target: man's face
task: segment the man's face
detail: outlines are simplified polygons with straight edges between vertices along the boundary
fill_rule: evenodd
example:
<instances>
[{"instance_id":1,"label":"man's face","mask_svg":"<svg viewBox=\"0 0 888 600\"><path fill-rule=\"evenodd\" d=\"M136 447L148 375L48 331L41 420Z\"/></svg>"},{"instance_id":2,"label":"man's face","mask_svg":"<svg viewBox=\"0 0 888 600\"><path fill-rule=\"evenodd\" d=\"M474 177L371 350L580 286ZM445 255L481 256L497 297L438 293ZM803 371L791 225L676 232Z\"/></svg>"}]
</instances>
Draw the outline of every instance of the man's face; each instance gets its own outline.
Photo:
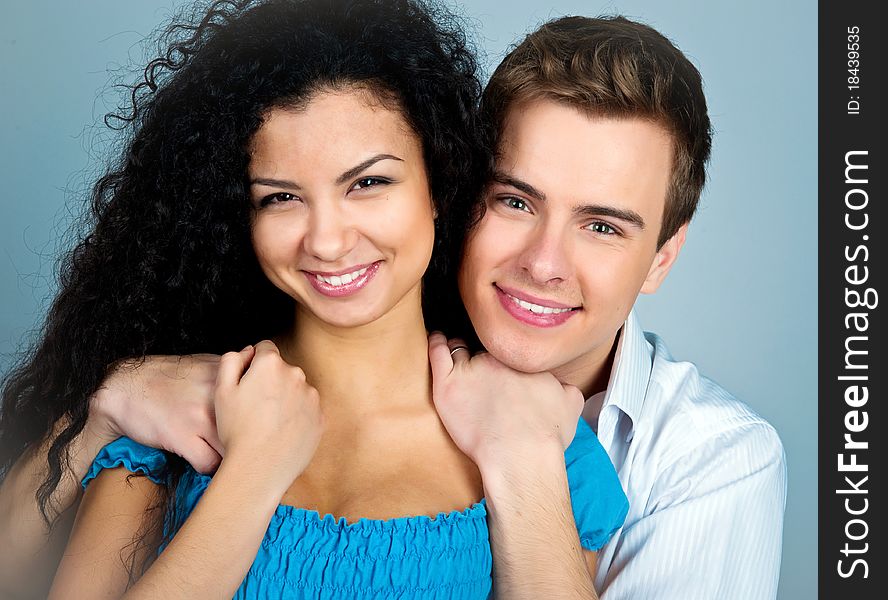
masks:
<instances>
[{"instance_id":1,"label":"man's face","mask_svg":"<svg viewBox=\"0 0 888 600\"><path fill-rule=\"evenodd\" d=\"M481 342L495 357L515 369L527 372L552 371L562 380L584 387L607 360L617 334L639 294L654 292L670 267L684 238L684 228L658 252L657 245L670 175L672 154L671 136L659 125L643 119L592 117L550 100L514 105L505 121L495 177L485 195L486 214L469 236L459 279L460 292Z\"/></svg>"}]
</instances>

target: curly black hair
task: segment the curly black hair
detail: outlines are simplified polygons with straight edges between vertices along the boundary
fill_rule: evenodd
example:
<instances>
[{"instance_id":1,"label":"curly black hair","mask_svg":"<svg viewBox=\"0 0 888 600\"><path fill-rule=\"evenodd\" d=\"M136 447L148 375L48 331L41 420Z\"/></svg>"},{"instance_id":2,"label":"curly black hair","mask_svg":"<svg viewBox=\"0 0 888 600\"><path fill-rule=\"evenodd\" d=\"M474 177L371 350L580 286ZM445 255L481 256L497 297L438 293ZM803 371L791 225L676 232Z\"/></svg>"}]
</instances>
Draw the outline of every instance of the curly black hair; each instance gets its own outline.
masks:
<instances>
[{"instance_id":1,"label":"curly black hair","mask_svg":"<svg viewBox=\"0 0 888 600\"><path fill-rule=\"evenodd\" d=\"M3 384L0 418L0 478L28 448L48 437L61 417L67 424L52 443L48 457L49 472L36 497L45 519L50 520L47 505L67 465L66 447L85 428L91 399L113 364L151 354L225 353L283 331L293 322L292 300L273 287L260 271L251 244L247 172L249 142L270 109L307 102L318 91L358 85L400 110L421 140L433 199L438 213L435 248L423 289L428 326L454 301L453 271L470 215L470 206L487 172L488 158L476 114L481 88L478 63L457 18L448 11L420 0L221 0L197 6L190 19L179 19L164 30L162 40L168 49L146 66L142 80L131 88L131 105L124 114L109 115L105 122L122 130L130 143L92 190L89 231L60 264L60 287L36 344L25 354Z\"/></svg>"}]
</instances>

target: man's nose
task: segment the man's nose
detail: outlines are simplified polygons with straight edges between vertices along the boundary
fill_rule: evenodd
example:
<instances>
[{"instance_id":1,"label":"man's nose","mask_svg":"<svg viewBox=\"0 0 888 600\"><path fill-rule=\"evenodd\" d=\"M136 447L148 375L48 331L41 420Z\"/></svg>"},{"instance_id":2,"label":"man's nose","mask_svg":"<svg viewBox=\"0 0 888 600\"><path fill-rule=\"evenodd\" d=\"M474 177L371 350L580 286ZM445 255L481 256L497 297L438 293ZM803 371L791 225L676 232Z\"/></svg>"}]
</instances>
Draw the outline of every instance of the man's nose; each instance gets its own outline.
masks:
<instances>
[{"instance_id":1,"label":"man's nose","mask_svg":"<svg viewBox=\"0 0 888 600\"><path fill-rule=\"evenodd\" d=\"M519 264L530 276L533 281L541 285L549 285L569 279L572 267L571 258L572 254L571 241L562 228L558 227L551 223L540 223L528 239L527 245L520 254Z\"/></svg>"}]
</instances>

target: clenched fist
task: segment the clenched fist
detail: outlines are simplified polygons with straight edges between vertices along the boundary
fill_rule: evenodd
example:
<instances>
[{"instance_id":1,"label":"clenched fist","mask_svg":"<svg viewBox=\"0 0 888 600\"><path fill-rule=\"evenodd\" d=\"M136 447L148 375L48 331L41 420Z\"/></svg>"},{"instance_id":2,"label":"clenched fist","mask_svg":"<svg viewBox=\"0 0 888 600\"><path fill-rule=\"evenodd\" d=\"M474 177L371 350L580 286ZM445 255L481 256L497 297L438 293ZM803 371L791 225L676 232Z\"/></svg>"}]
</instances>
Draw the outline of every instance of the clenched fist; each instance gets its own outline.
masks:
<instances>
[{"instance_id":1,"label":"clenched fist","mask_svg":"<svg viewBox=\"0 0 888 600\"><path fill-rule=\"evenodd\" d=\"M430 336L429 353L433 379L433 400L439 416L456 445L477 464L482 473L493 469L506 470L525 459L543 452L563 453L573 440L584 403L582 393L574 386L562 384L550 373L527 374L510 369L486 352L472 356L459 340L448 341L442 334L435 333Z\"/></svg>"},{"instance_id":2,"label":"clenched fist","mask_svg":"<svg viewBox=\"0 0 888 600\"><path fill-rule=\"evenodd\" d=\"M324 423L317 390L307 383L304 372L300 368L289 365L281 357L276 345L270 341L263 341L238 353L232 352L222 356L215 392L215 409L219 438L225 450L225 461L231 459L256 471L265 471L267 483L282 495L307 466L315 453L323 431Z\"/></svg>"}]
</instances>

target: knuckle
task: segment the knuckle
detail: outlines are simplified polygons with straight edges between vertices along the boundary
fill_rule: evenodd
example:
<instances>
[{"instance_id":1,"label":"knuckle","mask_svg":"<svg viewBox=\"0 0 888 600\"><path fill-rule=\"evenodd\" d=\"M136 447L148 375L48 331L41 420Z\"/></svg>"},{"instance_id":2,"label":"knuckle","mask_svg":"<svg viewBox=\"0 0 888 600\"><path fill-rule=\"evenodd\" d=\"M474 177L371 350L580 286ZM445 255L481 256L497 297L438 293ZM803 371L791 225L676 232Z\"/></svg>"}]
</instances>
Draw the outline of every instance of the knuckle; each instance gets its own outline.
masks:
<instances>
[{"instance_id":1,"label":"knuckle","mask_svg":"<svg viewBox=\"0 0 888 600\"><path fill-rule=\"evenodd\" d=\"M577 387L573 386L569 386L568 393L568 397L574 400L575 402L584 403L585 399L583 394L581 390Z\"/></svg>"},{"instance_id":2,"label":"knuckle","mask_svg":"<svg viewBox=\"0 0 888 600\"><path fill-rule=\"evenodd\" d=\"M221 462L221 456L214 452L212 452L210 457L209 457L207 465L208 465L209 469L213 470L217 469Z\"/></svg>"},{"instance_id":3,"label":"knuckle","mask_svg":"<svg viewBox=\"0 0 888 600\"><path fill-rule=\"evenodd\" d=\"M493 359L489 353L484 352L479 354L475 355L474 360L484 366L492 368L497 368L499 363L494 359Z\"/></svg>"},{"instance_id":4,"label":"knuckle","mask_svg":"<svg viewBox=\"0 0 888 600\"><path fill-rule=\"evenodd\" d=\"M222 363L228 363L234 360L238 357L238 353L233 351L229 351L231 352L227 352L221 356L220 361Z\"/></svg>"},{"instance_id":5,"label":"knuckle","mask_svg":"<svg viewBox=\"0 0 888 600\"><path fill-rule=\"evenodd\" d=\"M278 349L274 342L266 339L259 342L255 345L256 353L264 352L262 353L277 353Z\"/></svg>"},{"instance_id":6,"label":"knuckle","mask_svg":"<svg viewBox=\"0 0 888 600\"><path fill-rule=\"evenodd\" d=\"M194 408L192 417L195 423L201 428L206 428L208 424L212 423L214 414L212 407L207 404L201 403Z\"/></svg>"},{"instance_id":7,"label":"knuckle","mask_svg":"<svg viewBox=\"0 0 888 600\"><path fill-rule=\"evenodd\" d=\"M306 385L303 391L302 396L304 400L310 407L314 408L318 408L320 404L320 395L316 388Z\"/></svg>"}]
</instances>

